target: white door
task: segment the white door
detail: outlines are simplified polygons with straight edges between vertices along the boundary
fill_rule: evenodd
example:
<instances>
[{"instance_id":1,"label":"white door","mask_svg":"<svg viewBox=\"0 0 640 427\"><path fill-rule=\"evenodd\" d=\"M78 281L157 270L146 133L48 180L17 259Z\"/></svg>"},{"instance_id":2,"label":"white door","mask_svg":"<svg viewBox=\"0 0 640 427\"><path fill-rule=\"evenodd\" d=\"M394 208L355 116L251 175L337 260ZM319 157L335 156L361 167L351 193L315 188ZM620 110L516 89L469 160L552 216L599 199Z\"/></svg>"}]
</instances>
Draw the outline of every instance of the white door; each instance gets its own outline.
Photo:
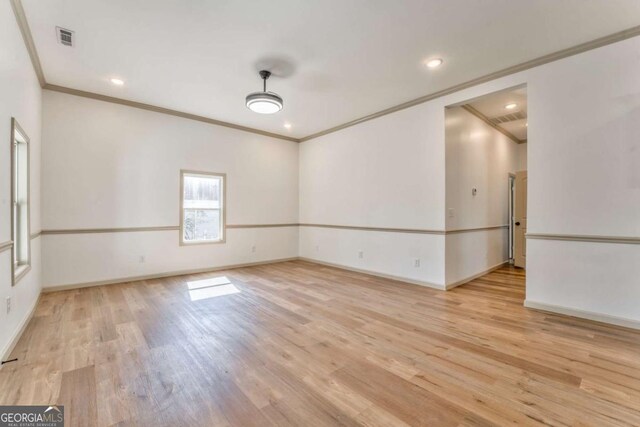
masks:
<instances>
[{"instance_id":1,"label":"white door","mask_svg":"<svg viewBox=\"0 0 640 427\"><path fill-rule=\"evenodd\" d=\"M515 186L515 207L514 250L514 265L517 267L526 268L526 241L525 236L527 228L527 171L521 171L516 173Z\"/></svg>"}]
</instances>

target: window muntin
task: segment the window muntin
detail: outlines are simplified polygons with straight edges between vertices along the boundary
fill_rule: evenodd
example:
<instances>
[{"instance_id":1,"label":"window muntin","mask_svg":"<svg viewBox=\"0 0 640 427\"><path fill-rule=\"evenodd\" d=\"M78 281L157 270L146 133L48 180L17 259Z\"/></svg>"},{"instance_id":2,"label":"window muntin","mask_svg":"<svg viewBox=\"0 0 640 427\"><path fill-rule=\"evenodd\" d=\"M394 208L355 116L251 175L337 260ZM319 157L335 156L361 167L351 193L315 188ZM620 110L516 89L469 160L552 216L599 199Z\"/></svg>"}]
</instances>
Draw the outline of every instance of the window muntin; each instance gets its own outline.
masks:
<instances>
[{"instance_id":1,"label":"window muntin","mask_svg":"<svg viewBox=\"0 0 640 427\"><path fill-rule=\"evenodd\" d=\"M181 244L210 243L224 242L224 200L225 178L224 174L182 171L181 180L181 221L180 238Z\"/></svg>"}]
</instances>

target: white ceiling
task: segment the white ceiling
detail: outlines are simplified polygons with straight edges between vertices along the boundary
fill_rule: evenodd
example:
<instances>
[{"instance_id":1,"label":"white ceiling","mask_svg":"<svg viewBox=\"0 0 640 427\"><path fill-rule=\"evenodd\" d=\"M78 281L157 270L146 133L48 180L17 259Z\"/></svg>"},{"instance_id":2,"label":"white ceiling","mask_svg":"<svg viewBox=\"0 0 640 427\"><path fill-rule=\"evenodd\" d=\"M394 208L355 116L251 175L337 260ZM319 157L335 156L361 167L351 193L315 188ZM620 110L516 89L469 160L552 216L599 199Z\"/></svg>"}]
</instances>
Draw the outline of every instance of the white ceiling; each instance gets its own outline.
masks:
<instances>
[{"instance_id":1,"label":"white ceiling","mask_svg":"<svg viewBox=\"0 0 640 427\"><path fill-rule=\"evenodd\" d=\"M311 1L289 0L22 0L48 83L142 102L296 137L301 137L504 68L640 24L640 0L333 0ZM244 95L262 88L257 72L262 67L275 72L267 87L285 98L284 111L267 117L253 113L244 107ZM75 31L77 45L71 49L56 42L56 25ZM445 64L436 70L425 69L423 60L442 56ZM117 76L127 83L122 87L113 87L108 81ZM283 128L284 121L292 124L290 131Z\"/></svg>"},{"instance_id":2,"label":"white ceiling","mask_svg":"<svg viewBox=\"0 0 640 427\"><path fill-rule=\"evenodd\" d=\"M488 118L491 119L515 113L522 113L525 118L517 120L511 120L497 125L510 133L520 140L527 140L527 119L527 87L522 87L493 93L473 100L467 103ZM505 106L512 103L517 105L514 109L506 109Z\"/></svg>"}]
</instances>

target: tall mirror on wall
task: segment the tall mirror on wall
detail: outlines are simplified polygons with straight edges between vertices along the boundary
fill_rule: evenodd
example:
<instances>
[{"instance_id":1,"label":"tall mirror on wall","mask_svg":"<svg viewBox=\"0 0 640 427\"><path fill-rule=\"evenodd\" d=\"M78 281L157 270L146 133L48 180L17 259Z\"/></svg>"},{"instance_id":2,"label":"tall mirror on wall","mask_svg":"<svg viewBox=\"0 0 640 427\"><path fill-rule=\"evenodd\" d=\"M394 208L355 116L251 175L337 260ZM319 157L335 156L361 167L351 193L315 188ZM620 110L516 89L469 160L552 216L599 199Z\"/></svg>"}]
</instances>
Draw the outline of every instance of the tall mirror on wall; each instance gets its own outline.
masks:
<instances>
[{"instance_id":1,"label":"tall mirror on wall","mask_svg":"<svg viewBox=\"0 0 640 427\"><path fill-rule=\"evenodd\" d=\"M26 133L14 117L12 118L11 129L11 198L12 202L11 219L12 263L12 284L16 285L25 274L29 271L31 263L30 236L30 217L29 164L29 139Z\"/></svg>"}]
</instances>

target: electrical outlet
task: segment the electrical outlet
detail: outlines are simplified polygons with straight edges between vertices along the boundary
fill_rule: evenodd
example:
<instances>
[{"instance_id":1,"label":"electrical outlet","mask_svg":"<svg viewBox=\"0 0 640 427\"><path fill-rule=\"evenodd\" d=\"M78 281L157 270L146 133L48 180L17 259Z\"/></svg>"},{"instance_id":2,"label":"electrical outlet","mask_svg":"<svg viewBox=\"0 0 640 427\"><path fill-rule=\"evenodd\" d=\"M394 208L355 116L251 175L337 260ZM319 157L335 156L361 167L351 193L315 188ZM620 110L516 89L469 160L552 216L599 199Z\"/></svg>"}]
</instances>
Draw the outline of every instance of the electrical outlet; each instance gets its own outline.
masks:
<instances>
[{"instance_id":1,"label":"electrical outlet","mask_svg":"<svg viewBox=\"0 0 640 427\"><path fill-rule=\"evenodd\" d=\"M363 251L359 251L358 254L358 258L362 259L364 257L364 253Z\"/></svg>"},{"instance_id":2,"label":"electrical outlet","mask_svg":"<svg viewBox=\"0 0 640 427\"><path fill-rule=\"evenodd\" d=\"M448 216L451 218L453 218L455 214L455 212L453 208L449 208L448 211Z\"/></svg>"},{"instance_id":3,"label":"electrical outlet","mask_svg":"<svg viewBox=\"0 0 640 427\"><path fill-rule=\"evenodd\" d=\"M11 299L12 298L8 297L6 299L6 313L9 314L11 310Z\"/></svg>"},{"instance_id":4,"label":"electrical outlet","mask_svg":"<svg viewBox=\"0 0 640 427\"><path fill-rule=\"evenodd\" d=\"M315 247L315 251L318 252L319 252L320 248L319 245L316 245Z\"/></svg>"},{"instance_id":5,"label":"electrical outlet","mask_svg":"<svg viewBox=\"0 0 640 427\"><path fill-rule=\"evenodd\" d=\"M254 244L251 248L251 252L254 253L256 252L256 247Z\"/></svg>"},{"instance_id":6,"label":"electrical outlet","mask_svg":"<svg viewBox=\"0 0 640 427\"><path fill-rule=\"evenodd\" d=\"M145 256L143 255L139 257L139 262L141 263L145 263Z\"/></svg>"},{"instance_id":7,"label":"electrical outlet","mask_svg":"<svg viewBox=\"0 0 640 427\"><path fill-rule=\"evenodd\" d=\"M415 268L419 268L420 266L420 259L414 259L414 266Z\"/></svg>"}]
</instances>

